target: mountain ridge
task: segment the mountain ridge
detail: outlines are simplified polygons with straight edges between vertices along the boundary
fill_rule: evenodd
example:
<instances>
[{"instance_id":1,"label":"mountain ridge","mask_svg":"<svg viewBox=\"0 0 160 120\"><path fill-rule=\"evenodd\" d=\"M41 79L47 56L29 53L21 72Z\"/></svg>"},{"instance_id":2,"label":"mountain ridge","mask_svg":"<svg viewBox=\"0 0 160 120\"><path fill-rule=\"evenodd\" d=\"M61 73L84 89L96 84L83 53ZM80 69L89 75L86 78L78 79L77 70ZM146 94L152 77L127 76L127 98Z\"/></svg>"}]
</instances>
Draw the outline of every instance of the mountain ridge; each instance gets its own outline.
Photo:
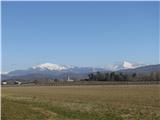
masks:
<instances>
[{"instance_id":1,"label":"mountain ridge","mask_svg":"<svg viewBox=\"0 0 160 120\"><path fill-rule=\"evenodd\" d=\"M122 72L128 72L128 71L133 73L132 71L136 72L137 71L143 72L143 70L139 70L139 68L147 67L150 65L138 64L132 63L125 61L118 64L113 65L112 68L106 67L80 67L71 65L67 65L53 64L49 63L41 64L37 65L25 70L15 70L10 72L6 74L2 74L2 80L5 79L28 78L33 78L31 77L36 76L38 79L41 76L45 78L45 77L60 78L64 78L63 76L69 75L74 76L75 79L77 77L75 76L80 76L81 79L86 78L87 74L97 72L97 71L102 72L109 72L113 71Z\"/></svg>"},{"instance_id":2,"label":"mountain ridge","mask_svg":"<svg viewBox=\"0 0 160 120\"><path fill-rule=\"evenodd\" d=\"M11 76L15 74L16 76L20 74L25 74L41 72L53 72L51 71L55 72L57 71L58 72L63 71L61 72L70 71L75 71L79 70L79 72L82 68L82 71L86 71L88 69L89 71L96 72L97 70L114 71L115 71L123 69L132 69L143 66L145 65L143 64L132 63L127 61L122 61L124 62L119 62L119 63L104 67L82 67L71 65L69 65L55 64L49 63L39 64L31 67L27 69L21 70L14 70L4 74L7 74L5 75L10 74Z\"/></svg>"}]
</instances>

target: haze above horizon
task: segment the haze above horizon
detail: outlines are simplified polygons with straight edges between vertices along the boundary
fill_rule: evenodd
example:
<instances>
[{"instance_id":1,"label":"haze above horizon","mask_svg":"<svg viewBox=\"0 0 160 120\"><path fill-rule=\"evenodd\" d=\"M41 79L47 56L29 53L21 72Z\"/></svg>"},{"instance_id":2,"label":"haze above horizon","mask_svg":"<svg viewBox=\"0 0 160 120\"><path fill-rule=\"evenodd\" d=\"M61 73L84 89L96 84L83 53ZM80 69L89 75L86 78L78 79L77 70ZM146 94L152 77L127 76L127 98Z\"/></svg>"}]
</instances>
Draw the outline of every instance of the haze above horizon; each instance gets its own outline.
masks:
<instances>
[{"instance_id":1,"label":"haze above horizon","mask_svg":"<svg viewBox=\"0 0 160 120\"><path fill-rule=\"evenodd\" d=\"M114 62L126 60L148 64L158 64L159 62L159 2L136 2L138 1L130 2L84 2L21 2L3 2L2 3L2 71L8 71L16 69L24 69L37 64L45 63L68 64L80 66L100 66L108 64L113 64Z\"/></svg>"}]
</instances>

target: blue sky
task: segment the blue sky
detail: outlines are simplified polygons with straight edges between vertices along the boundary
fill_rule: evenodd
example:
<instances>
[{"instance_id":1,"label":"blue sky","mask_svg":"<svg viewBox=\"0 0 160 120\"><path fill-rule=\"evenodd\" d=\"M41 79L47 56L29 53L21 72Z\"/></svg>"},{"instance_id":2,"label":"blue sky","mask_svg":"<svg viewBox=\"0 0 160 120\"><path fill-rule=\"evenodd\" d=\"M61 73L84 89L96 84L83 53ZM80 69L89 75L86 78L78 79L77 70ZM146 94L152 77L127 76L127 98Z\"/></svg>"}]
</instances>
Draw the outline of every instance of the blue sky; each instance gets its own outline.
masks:
<instances>
[{"instance_id":1,"label":"blue sky","mask_svg":"<svg viewBox=\"0 0 160 120\"><path fill-rule=\"evenodd\" d=\"M158 64L158 35L159 33L158 28L159 24L158 17L158 2L2 2L2 71L9 71L15 69L24 69L36 64L45 63L47 62L61 64L69 64L81 66L100 66L126 60L143 63L152 64Z\"/></svg>"}]
</instances>

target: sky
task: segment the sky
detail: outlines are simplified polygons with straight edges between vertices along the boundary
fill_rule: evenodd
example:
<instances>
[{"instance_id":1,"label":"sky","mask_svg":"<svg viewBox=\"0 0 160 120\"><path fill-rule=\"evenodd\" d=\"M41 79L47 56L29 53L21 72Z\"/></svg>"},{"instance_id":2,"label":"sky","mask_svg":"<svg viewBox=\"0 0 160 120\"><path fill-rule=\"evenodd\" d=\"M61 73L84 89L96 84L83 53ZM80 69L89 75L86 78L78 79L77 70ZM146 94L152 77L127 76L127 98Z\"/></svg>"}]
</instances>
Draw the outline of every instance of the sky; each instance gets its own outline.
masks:
<instances>
[{"instance_id":1,"label":"sky","mask_svg":"<svg viewBox=\"0 0 160 120\"><path fill-rule=\"evenodd\" d=\"M4 72L16 69L25 69L34 65L44 63L67 64L82 66L100 66L126 60L136 62L148 64L158 64L159 62L159 12L159 2L106 2L41 2L24 2L2 2L2 71Z\"/></svg>"}]
</instances>

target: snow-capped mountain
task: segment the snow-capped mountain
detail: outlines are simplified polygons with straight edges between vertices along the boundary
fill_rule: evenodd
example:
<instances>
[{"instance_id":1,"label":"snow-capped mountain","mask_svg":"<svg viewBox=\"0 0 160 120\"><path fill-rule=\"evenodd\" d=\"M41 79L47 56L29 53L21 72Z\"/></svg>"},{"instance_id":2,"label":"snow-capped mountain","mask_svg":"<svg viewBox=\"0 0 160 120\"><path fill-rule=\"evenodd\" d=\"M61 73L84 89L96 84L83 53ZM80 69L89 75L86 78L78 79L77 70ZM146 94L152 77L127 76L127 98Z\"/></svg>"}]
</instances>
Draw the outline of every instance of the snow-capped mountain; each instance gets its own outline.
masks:
<instances>
[{"instance_id":1,"label":"snow-capped mountain","mask_svg":"<svg viewBox=\"0 0 160 120\"><path fill-rule=\"evenodd\" d=\"M99 68L95 67L97 68L93 67L81 67L70 65L63 65L57 64L47 63L41 64L31 67L31 69L35 70L39 70L43 71L47 70L52 71L61 71L72 70L89 69L94 71L92 72L96 72L98 68L99 69L102 69L112 71L116 71L122 69L133 69L139 67L144 66L144 64L134 63L126 61L122 61L124 62L118 62L117 64L109 65L106 67L97 67Z\"/></svg>"},{"instance_id":2,"label":"snow-capped mountain","mask_svg":"<svg viewBox=\"0 0 160 120\"><path fill-rule=\"evenodd\" d=\"M117 70L126 69L133 69L139 67L145 66L145 64L134 63L126 61L125 61L118 63L114 65L113 66L112 70L117 71Z\"/></svg>"},{"instance_id":3,"label":"snow-capped mountain","mask_svg":"<svg viewBox=\"0 0 160 120\"><path fill-rule=\"evenodd\" d=\"M10 77L27 76L31 76L35 75L40 76L50 76L55 77L64 75L71 74L75 76L80 75L87 75L87 74L99 71L101 72L112 71L124 70L137 68L138 67L144 66L144 64L131 63L131 62L124 61L113 65L111 65L104 67L81 67L70 65L64 65L48 63L40 64L32 67L28 69L22 70L17 70L11 71L4 75L4 74L2 75L8 78L8 77L12 78Z\"/></svg>"},{"instance_id":4,"label":"snow-capped mountain","mask_svg":"<svg viewBox=\"0 0 160 120\"><path fill-rule=\"evenodd\" d=\"M8 72L8 74L6 75L11 76L22 76L30 74L39 74L43 75L56 76L63 74L67 74L71 73L74 74L72 73L77 74L87 74L92 72L101 71L106 71L106 70L102 68L86 67L81 67L70 65L63 65L57 64L47 63L43 63L45 64L40 64L32 67L28 69L22 70L16 70Z\"/></svg>"},{"instance_id":5,"label":"snow-capped mountain","mask_svg":"<svg viewBox=\"0 0 160 120\"><path fill-rule=\"evenodd\" d=\"M60 71L74 68L76 66L68 65L62 65L56 64L47 63L38 65L32 67L32 69L38 69L43 71L44 70L56 71Z\"/></svg>"}]
</instances>

